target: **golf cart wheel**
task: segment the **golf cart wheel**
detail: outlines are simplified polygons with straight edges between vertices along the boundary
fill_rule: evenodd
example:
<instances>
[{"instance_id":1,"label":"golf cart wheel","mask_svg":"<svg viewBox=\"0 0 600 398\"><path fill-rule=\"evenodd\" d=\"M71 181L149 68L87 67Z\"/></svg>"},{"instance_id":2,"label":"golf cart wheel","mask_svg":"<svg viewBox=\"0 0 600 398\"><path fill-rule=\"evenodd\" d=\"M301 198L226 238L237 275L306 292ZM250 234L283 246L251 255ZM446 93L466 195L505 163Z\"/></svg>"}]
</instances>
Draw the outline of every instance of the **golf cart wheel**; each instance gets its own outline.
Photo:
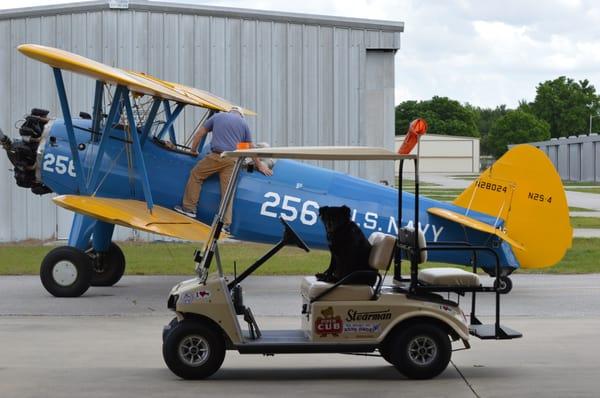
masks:
<instances>
[{"instance_id":1,"label":"golf cart wheel","mask_svg":"<svg viewBox=\"0 0 600 398\"><path fill-rule=\"evenodd\" d=\"M125 270L126 261L123 253L119 246L112 241L107 251L97 258L92 260L94 265L91 282L91 286L112 286L118 282L124 274ZM99 256L92 251L91 256Z\"/></svg>"},{"instance_id":2,"label":"golf cart wheel","mask_svg":"<svg viewBox=\"0 0 600 398\"><path fill-rule=\"evenodd\" d=\"M163 327L162 340L164 345L167 337L175 327L178 323L179 321L177 317L174 317L168 324Z\"/></svg>"},{"instance_id":3,"label":"golf cart wheel","mask_svg":"<svg viewBox=\"0 0 600 398\"><path fill-rule=\"evenodd\" d=\"M90 286L92 275L92 262L86 253L76 248L68 246L62 246L51 250L43 259L40 269L40 276L42 284L49 293L56 297L78 297L85 293Z\"/></svg>"},{"instance_id":4,"label":"golf cart wheel","mask_svg":"<svg viewBox=\"0 0 600 398\"><path fill-rule=\"evenodd\" d=\"M435 377L445 370L450 360L452 349L450 340L447 334L442 328L431 323L414 323L401 330L390 343L391 350L390 354L393 364L402 374L411 379L429 379Z\"/></svg>"},{"instance_id":5,"label":"golf cart wheel","mask_svg":"<svg viewBox=\"0 0 600 398\"><path fill-rule=\"evenodd\" d=\"M505 294L509 293L512 289L513 286L512 281L508 276L501 276L499 279L494 281L494 287L498 290L500 294Z\"/></svg>"},{"instance_id":6,"label":"golf cart wheel","mask_svg":"<svg viewBox=\"0 0 600 398\"><path fill-rule=\"evenodd\" d=\"M170 332L166 334L163 344L163 357L165 362L171 371L178 376L184 379L203 379L208 377L215 373L221 366L224 360L225 354L225 343L223 337L211 327L201 322L197 321L183 320L175 325Z\"/></svg>"}]
</instances>

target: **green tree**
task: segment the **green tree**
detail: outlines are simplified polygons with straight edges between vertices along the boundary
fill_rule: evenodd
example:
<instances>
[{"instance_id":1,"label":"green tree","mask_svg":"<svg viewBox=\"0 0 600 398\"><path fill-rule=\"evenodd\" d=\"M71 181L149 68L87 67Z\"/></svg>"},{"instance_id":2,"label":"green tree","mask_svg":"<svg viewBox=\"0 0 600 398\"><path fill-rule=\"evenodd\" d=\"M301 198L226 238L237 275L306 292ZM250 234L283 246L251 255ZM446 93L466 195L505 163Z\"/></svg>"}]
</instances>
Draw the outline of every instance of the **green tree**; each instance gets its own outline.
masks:
<instances>
[{"instance_id":1,"label":"green tree","mask_svg":"<svg viewBox=\"0 0 600 398\"><path fill-rule=\"evenodd\" d=\"M600 102L594 86L587 80L578 81L562 76L554 80L545 81L537 86L535 100L530 105L531 111L539 118L549 123L551 137L558 137L579 134L587 132L590 115L597 115L600 108Z\"/></svg>"},{"instance_id":2,"label":"green tree","mask_svg":"<svg viewBox=\"0 0 600 398\"><path fill-rule=\"evenodd\" d=\"M496 108L484 108L467 105L475 113L477 126L479 132L481 137L481 153L485 155L490 155L492 150L488 146L489 141L487 137L493 124L501 117L505 115L508 111L508 110L505 104L494 107Z\"/></svg>"},{"instance_id":3,"label":"green tree","mask_svg":"<svg viewBox=\"0 0 600 398\"><path fill-rule=\"evenodd\" d=\"M472 108L461 104L457 101L444 97L435 96L431 100L423 101L407 101L403 102L396 107L396 135L400 135L405 134L411 121L419 117L424 118L427 122L429 126L428 133L479 137L479 134L476 123L476 115Z\"/></svg>"},{"instance_id":4,"label":"green tree","mask_svg":"<svg viewBox=\"0 0 600 398\"><path fill-rule=\"evenodd\" d=\"M506 114L495 121L491 127L489 133L485 139L486 145L489 149L491 154L497 158L506 152L508 144L516 144L529 142L542 141L550 138L550 127L548 123L529 113L519 110L509 110Z\"/></svg>"}]
</instances>

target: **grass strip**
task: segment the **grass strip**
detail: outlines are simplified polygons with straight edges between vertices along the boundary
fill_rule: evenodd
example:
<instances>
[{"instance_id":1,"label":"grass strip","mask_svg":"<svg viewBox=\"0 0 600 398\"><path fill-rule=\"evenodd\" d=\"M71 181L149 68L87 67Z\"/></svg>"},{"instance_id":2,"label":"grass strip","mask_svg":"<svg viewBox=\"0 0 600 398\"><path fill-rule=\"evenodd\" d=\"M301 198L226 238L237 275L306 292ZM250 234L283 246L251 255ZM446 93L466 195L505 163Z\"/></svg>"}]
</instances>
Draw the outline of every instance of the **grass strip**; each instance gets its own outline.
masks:
<instances>
[{"instance_id":1,"label":"grass strip","mask_svg":"<svg viewBox=\"0 0 600 398\"><path fill-rule=\"evenodd\" d=\"M127 259L127 275L193 275L194 265L192 258L195 249L202 246L198 244L186 243L144 243L122 242L121 246ZM329 263L330 255L328 251L314 250L309 253L290 247L283 250L256 271L255 275L311 275L326 269ZM600 238L574 238L572 247L561 262L557 266L546 269L522 270L522 272L535 273L569 274L574 273L600 273ZM14 245L0 245L0 275L38 275L40 263L45 255L52 247L33 243ZM221 244L220 251L226 274L232 274L234 260L237 264L238 274L268 250L272 246L259 244L237 242ZM444 264L426 263L426 267L445 266Z\"/></svg>"},{"instance_id":2,"label":"grass strip","mask_svg":"<svg viewBox=\"0 0 600 398\"><path fill-rule=\"evenodd\" d=\"M600 218L596 217L579 217L575 216L577 217L572 217L570 218L571 222L571 226L574 228L585 228L600 229Z\"/></svg>"},{"instance_id":3,"label":"grass strip","mask_svg":"<svg viewBox=\"0 0 600 398\"><path fill-rule=\"evenodd\" d=\"M566 188L567 191L577 192L588 193L596 194L600 194L600 187L597 187L593 188Z\"/></svg>"}]
</instances>

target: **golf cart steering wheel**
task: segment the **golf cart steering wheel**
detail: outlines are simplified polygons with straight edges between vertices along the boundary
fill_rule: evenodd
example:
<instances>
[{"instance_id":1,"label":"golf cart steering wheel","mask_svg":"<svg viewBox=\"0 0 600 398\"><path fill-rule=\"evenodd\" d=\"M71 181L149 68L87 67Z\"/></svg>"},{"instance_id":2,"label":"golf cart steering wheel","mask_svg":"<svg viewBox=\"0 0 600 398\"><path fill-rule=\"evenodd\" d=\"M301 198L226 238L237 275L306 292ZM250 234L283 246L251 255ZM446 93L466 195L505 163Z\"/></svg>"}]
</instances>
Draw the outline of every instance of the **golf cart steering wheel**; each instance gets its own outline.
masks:
<instances>
[{"instance_id":1,"label":"golf cart steering wheel","mask_svg":"<svg viewBox=\"0 0 600 398\"><path fill-rule=\"evenodd\" d=\"M305 243L292 228L281 216L279 219L283 224L285 229L282 241L287 245L295 245L301 249L305 250L306 252L310 252L309 247Z\"/></svg>"}]
</instances>

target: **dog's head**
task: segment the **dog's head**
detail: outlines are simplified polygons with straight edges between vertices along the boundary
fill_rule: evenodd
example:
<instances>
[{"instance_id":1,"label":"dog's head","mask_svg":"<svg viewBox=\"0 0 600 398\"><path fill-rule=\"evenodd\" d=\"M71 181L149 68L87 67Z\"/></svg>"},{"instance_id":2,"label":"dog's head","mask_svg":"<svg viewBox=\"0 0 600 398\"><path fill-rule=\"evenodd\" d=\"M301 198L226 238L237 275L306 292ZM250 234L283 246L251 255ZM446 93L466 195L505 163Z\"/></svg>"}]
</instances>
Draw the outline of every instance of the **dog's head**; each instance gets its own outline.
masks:
<instances>
[{"instance_id":1,"label":"dog's head","mask_svg":"<svg viewBox=\"0 0 600 398\"><path fill-rule=\"evenodd\" d=\"M319 208L319 215L323 222L325 226L326 231L330 233L335 230L340 226L344 225L351 221L351 213L350 208L344 205L340 207L333 207L325 206Z\"/></svg>"}]
</instances>

